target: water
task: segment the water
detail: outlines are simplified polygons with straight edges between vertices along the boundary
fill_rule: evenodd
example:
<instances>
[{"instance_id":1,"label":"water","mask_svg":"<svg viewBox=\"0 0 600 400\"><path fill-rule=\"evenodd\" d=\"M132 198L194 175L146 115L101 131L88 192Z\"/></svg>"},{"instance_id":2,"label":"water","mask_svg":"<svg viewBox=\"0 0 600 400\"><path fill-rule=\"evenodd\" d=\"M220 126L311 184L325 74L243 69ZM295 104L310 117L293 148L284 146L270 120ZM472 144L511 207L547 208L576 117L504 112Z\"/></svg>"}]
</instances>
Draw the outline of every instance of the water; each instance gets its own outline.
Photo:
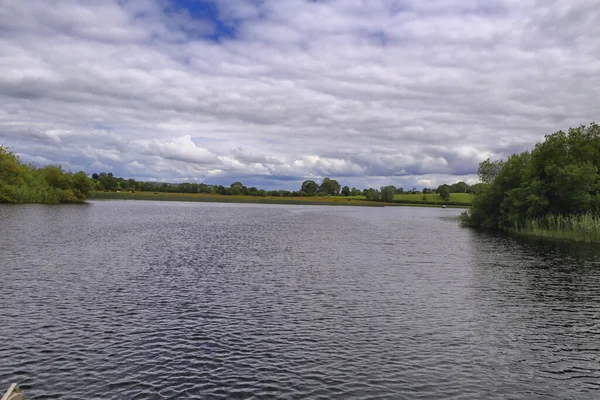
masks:
<instances>
[{"instance_id":1,"label":"water","mask_svg":"<svg viewBox=\"0 0 600 400\"><path fill-rule=\"evenodd\" d=\"M600 248L593 246L492 236L457 227L457 210L432 208L377 208L106 201L84 206L0 206L0 386L4 391L12 381L21 383L29 398L96 399L252 398L415 398L499 399L504 398L600 398Z\"/></svg>"}]
</instances>

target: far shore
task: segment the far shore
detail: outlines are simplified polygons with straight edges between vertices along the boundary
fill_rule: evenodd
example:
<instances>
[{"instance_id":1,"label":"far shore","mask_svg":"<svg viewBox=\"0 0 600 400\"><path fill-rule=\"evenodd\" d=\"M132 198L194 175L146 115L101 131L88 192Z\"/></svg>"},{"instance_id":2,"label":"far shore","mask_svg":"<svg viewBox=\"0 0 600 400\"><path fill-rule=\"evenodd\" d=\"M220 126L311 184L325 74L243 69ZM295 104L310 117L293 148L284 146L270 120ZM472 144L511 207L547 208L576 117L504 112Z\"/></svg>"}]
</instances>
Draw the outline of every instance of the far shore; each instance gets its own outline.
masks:
<instances>
[{"instance_id":1,"label":"far shore","mask_svg":"<svg viewBox=\"0 0 600 400\"><path fill-rule=\"evenodd\" d=\"M445 204L437 199L435 195L430 195L433 201L430 202L416 199L422 195L416 196L414 201L403 194L402 199L396 199L392 202L370 201L357 196L351 197L338 196L316 197L281 197L269 196L263 197L236 195L229 196L216 194L168 193L156 192L96 192L88 199L93 200L144 200L167 201L210 202L233 203L276 204L311 205L354 206L376 207L401 206L435 207L439 208L445 205L449 208L467 208L470 204L462 197L460 203L451 201Z\"/></svg>"}]
</instances>

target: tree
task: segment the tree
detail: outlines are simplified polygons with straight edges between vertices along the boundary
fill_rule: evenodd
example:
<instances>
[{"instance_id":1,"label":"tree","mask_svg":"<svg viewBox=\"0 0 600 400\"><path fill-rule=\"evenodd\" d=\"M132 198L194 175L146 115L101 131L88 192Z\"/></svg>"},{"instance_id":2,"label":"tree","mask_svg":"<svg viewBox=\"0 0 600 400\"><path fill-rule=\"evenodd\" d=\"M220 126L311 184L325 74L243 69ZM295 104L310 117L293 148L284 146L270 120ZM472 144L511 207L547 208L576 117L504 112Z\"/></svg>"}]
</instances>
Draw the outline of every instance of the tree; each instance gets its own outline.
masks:
<instances>
[{"instance_id":1,"label":"tree","mask_svg":"<svg viewBox=\"0 0 600 400\"><path fill-rule=\"evenodd\" d=\"M73 187L76 191L75 193L78 198L85 200L90 194L93 190L94 184L93 180L89 178L85 172L81 171L73 175L72 180Z\"/></svg>"},{"instance_id":2,"label":"tree","mask_svg":"<svg viewBox=\"0 0 600 400\"><path fill-rule=\"evenodd\" d=\"M437 190L438 195L446 202L450 200L450 189L449 185L444 184L440 186L439 186Z\"/></svg>"},{"instance_id":3,"label":"tree","mask_svg":"<svg viewBox=\"0 0 600 400\"><path fill-rule=\"evenodd\" d=\"M47 183L52 187L59 189L67 189L70 183L68 178L60 165L50 165L41 169L41 172Z\"/></svg>"},{"instance_id":4,"label":"tree","mask_svg":"<svg viewBox=\"0 0 600 400\"><path fill-rule=\"evenodd\" d=\"M332 180L328 177L325 177L322 182L321 186L320 186L325 195L335 195L339 194L340 190L340 186L338 182L336 180Z\"/></svg>"},{"instance_id":5,"label":"tree","mask_svg":"<svg viewBox=\"0 0 600 400\"><path fill-rule=\"evenodd\" d=\"M307 180L302 183L301 187L301 191L305 193L306 193L307 196L314 196L319 189L319 185L315 182L312 180Z\"/></svg>"},{"instance_id":6,"label":"tree","mask_svg":"<svg viewBox=\"0 0 600 400\"><path fill-rule=\"evenodd\" d=\"M13 185L17 183L21 178L24 172L19 160L16 154L15 154L7 148L0 145L0 185L6 184L7 185Z\"/></svg>"},{"instance_id":7,"label":"tree","mask_svg":"<svg viewBox=\"0 0 600 400\"><path fill-rule=\"evenodd\" d=\"M128 179L126 182L125 187L131 190L136 190L137 186L137 183L135 179Z\"/></svg>"},{"instance_id":8,"label":"tree","mask_svg":"<svg viewBox=\"0 0 600 400\"><path fill-rule=\"evenodd\" d=\"M230 194L233 195L240 195L244 186L241 182L235 182L230 185Z\"/></svg>"},{"instance_id":9,"label":"tree","mask_svg":"<svg viewBox=\"0 0 600 400\"><path fill-rule=\"evenodd\" d=\"M394 196L396 189L394 186L387 186L381 188L381 201L387 202L391 202L394 200Z\"/></svg>"},{"instance_id":10,"label":"tree","mask_svg":"<svg viewBox=\"0 0 600 400\"><path fill-rule=\"evenodd\" d=\"M103 190L112 190L116 189L117 185L116 179L115 178L112 173L109 173L101 172L98 177L98 181L100 184Z\"/></svg>"},{"instance_id":11,"label":"tree","mask_svg":"<svg viewBox=\"0 0 600 400\"><path fill-rule=\"evenodd\" d=\"M380 193L378 190L371 188L369 189L365 189L366 191L366 196L365 196L367 200L376 201L378 201L380 198Z\"/></svg>"},{"instance_id":12,"label":"tree","mask_svg":"<svg viewBox=\"0 0 600 400\"><path fill-rule=\"evenodd\" d=\"M509 230L525 226L528 221L535 221L548 216L558 216L587 214L600 215L600 126L593 124L572 128L567 132L560 131L546 136L544 141L537 144L533 150L513 155L506 160L486 160L481 163L478 172L482 183L471 187L475 194L470 210L461 217L461 222L466 225L482 228Z\"/></svg>"},{"instance_id":13,"label":"tree","mask_svg":"<svg viewBox=\"0 0 600 400\"><path fill-rule=\"evenodd\" d=\"M60 165L51 165L41 168L22 164L17 156L5 147L0 146L0 203L43 203L54 204L64 202L82 202L94 188L94 182L83 172L77 173L65 172Z\"/></svg>"},{"instance_id":14,"label":"tree","mask_svg":"<svg viewBox=\"0 0 600 400\"><path fill-rule=\"evenodd\" d=\"M350 188L348 186L344 186L341 191L341 194L344 196L349 196L351 192L350 193Z\"/></svg>"},{"instance_id":15,"label":"tree","mask_svg":"<svg viewBox=\"0 0 600 400\"><path fill-rule=\"evenodd\" d=\"M492 161L488 158L480 163L478 173L480 179L482 183L487 184L491 184L494 180L502 168L504 164L502 160L498 160Z\"/></svg>"},{"instance_id":16,"label":"tree","mask_svg":"<svg viewBox=\"0 0 600 400\"><path fill-rule=\"evenodd\" d=\"M459 182L454 184L453 183L450 187L450 192L453 193L467 193L469 189L469 185L466 183L462 181Z\"/></svg>"}]
</instances>

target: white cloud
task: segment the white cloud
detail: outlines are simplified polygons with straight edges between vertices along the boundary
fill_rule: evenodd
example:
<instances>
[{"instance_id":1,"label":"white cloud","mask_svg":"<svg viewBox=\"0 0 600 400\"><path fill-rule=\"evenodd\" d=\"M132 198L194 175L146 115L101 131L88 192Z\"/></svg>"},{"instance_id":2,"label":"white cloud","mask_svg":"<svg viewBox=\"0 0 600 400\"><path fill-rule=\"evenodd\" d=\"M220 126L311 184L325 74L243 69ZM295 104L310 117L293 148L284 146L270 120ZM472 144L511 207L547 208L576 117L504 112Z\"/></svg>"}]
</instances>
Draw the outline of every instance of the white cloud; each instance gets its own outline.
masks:
<instances>
[{"instance_id":1,"label":"white cloud","mask_svg":"<svg viewBox=\"0 0 600 400\"><path fill-rule=\"evenodd\" d=\"M139 140L131 142L131 148L136 149L145 155L158 156L168 160L181 161L194 164L207 164L218 163L219 161L216 155L208 150L197 146L189 134L169 140L161 140L157 139L149 140Z\"/></svg>"},{"instance_id":2,"label":"white cloud","mask_svg":"<svg viewBox=\"0 0 600 400\"><path fill-rule=\"evenodd\" d=\"M482 158L504 156L529 148L545 134L595 120L600 89L600 24L600 9L595 1L437 0L310 1L302 0L215 0L221 20L231 32L213 40L220 32L215 21L200 20L166 0L93 1L81 0L33 1L0 3L0 142L14 147L25 158L69 165L91 172L111 168L113 173L157 180L201 179L225 184L239 178L273 187L297 187L299 180L330 175L352 186L393 184L404 187L472 179Z\"/></svg>"}]
</instances>

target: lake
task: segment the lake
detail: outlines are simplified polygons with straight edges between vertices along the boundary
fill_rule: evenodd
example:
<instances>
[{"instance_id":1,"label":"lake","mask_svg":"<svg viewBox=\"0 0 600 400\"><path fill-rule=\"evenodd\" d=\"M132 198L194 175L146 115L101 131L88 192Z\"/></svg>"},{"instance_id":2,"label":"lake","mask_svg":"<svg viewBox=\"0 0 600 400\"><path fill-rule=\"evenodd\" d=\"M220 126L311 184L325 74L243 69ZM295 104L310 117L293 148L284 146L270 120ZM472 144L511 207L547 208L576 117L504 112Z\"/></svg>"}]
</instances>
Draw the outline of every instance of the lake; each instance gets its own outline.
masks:
<instances>
[{"instance_id":1,"label":"lake","mask_svg":"<svg viewBox=\"0 0 600 400\"><path fill-rule=\"evenodd\" d=\"M121 201L94 201L82 206L0 206L0 391L6 390L11 382L19 382L29 398L102 399L249 398L463 399L600 398L600 247L491 235L458 227L456 209L401 207L382 208Z\"/></svg>"}]
</instances>

